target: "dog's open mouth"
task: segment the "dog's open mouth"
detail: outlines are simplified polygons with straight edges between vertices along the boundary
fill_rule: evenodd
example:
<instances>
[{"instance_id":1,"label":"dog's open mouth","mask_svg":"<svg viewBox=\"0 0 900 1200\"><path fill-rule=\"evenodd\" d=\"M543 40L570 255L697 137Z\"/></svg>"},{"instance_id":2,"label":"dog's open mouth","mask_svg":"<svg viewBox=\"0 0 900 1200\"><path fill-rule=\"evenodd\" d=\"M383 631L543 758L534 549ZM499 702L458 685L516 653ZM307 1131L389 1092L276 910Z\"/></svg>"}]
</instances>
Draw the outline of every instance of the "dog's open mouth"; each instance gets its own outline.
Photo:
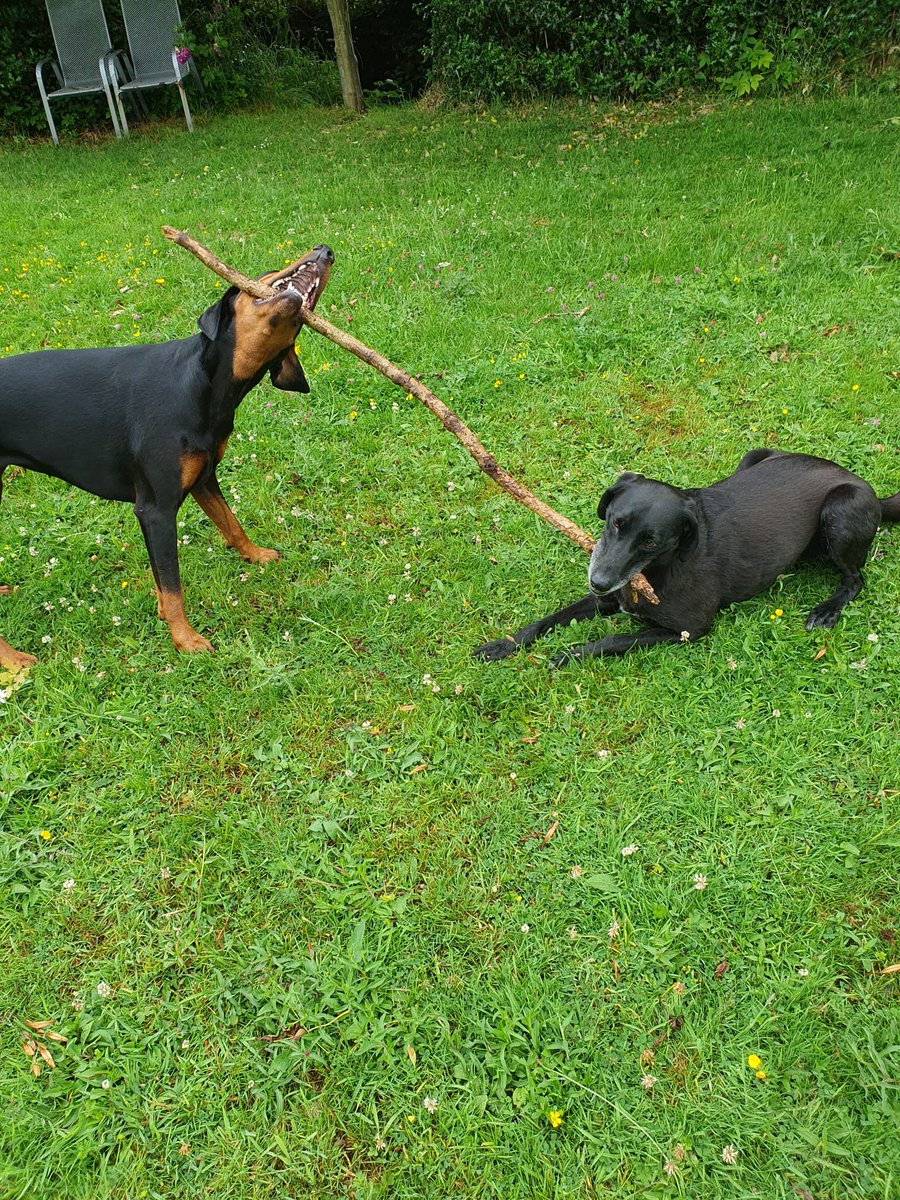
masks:
<instances>
[{"instance_id":1,"label":"dog's open mouth","mask_svg":"<svg viewBox=\"0 0 900 1200\"><path fill-rule=\"evenodd\" d=\"M314 308L327 282L334 256L329 247L323 245L317 247L304 258L293 264L283 272L266 280L272 288L283 296L297 297L302 305L310 309ZM270 304L271 300L257 300L257 304Z\"/></svg>"}]
</instances>

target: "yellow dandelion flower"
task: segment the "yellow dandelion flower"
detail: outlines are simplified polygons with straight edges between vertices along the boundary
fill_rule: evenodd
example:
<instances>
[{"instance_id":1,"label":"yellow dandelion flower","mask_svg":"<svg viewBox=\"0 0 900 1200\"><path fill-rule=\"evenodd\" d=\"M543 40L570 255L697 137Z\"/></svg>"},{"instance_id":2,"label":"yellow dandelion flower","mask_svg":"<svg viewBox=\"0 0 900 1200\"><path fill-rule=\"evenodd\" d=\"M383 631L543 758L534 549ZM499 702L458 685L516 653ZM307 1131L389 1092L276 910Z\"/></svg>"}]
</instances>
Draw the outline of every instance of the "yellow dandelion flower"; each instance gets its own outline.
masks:
<instances>
[{"instance_id":1,"label":"yellow dandelion flower","mask_svg":"<svg viewBox=\"0 0 900 1200\"><path fill-rule=\"evenodd\" d=\"M762 1067L762 1060L755 1054L750 1054L747 1058L747 1064L750 1069L757 1070Z\"/></svg>"},{"instance_id":2,"label":"yellow dandelion flower","mask_svg":"<svg viewBox=\"0 0 900 1200\"><path fill-rule=\"evenodd\" d=\"M860 386L859 384L853 384L851 390L855 392L859 390Z\"/></svg>"},{"instance_id":3,"label":"yellow dandelion flower","mask_svg":"<svg viewBox=\"0 0 900 1200\"><path fill-rule=\"evenodd\" d=\"M40 830L40 837L44 840L50 840L52 836L51 831L47 829Z\"/></svg>"},{"instance_id":4,"label":"yellow dandelion flower","mask_svg":"<svg viewBox=\"0 0 900 1200\"><path fill-rule=\"evenodd\" d=\"M550 1110L548 1113L548 1121L553 1129L558 1129L563 1123L563 1110Z\"/></svg>"},{"instance_id":5,"label":"yellow dandelion flower","mask_svg":"<svg viewBox=\"0 0 900 1200\"><path fill-rule=\"evenodd\" d=\"M765 1070L756 1070L756 1078L761 1081L765 1080L767 1077Z\"/></svg>"}]
</instances>

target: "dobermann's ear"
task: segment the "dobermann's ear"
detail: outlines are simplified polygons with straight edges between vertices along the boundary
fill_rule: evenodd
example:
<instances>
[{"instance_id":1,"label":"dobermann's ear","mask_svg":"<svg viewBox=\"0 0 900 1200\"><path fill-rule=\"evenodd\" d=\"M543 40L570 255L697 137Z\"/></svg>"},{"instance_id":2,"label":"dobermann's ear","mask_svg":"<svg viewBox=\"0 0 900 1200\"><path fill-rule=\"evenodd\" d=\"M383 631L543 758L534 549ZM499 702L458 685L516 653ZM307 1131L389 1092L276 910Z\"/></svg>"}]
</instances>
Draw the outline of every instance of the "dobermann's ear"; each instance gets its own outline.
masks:
<instances>
[{"instance_id":1,"label":"dobermann's ear","mask_svg":"<svg viewBox=\"0 0 900 1200\"><path fill-rule=\"evenodd\" d=\"M694 501L687 497L684 502L683 518L684 524L678 548L678 554L681 559L686 558L691 549L697 544L699 533L699 526Z\"/></svg>"},{"instance_id":2,"label":"dobermann's ear","mask_svg":"<svg viewBox=\"0 0 900 1200\"><path fill-rule=\"evenodd\" d=\"M305 393L309 393L311 389L297 357L294 346L290 347L271 363L269 369L271 381L275 387L281 390Z\"/></svg>"},{"instance_id":3,"label":"dobermann's ear","mask_svg":"<svg viewBox=\"0 0 900 1200\"><path fill-rule=\"evenodd\" d=\"M238 293L238 288L230 288L217 303L208 308L198 319L198 325L200 329L211 341L215 341L219 334L223 323L230 319L233 309L233 299Z\"/></svg>"},{"instance_id":4,"label":"dobermann's ear","mask_svg":"<svg viewBox=\"0 0 900 1200\"><path fill-rule=\"evenodd\" d=\"M598 518L604 520L606 516L606 512L610 503L615 499L629 482L643 477L638 474L630 472L624 472L616 482L602 494L597 511Z\"/></svg>"}]
</instances>

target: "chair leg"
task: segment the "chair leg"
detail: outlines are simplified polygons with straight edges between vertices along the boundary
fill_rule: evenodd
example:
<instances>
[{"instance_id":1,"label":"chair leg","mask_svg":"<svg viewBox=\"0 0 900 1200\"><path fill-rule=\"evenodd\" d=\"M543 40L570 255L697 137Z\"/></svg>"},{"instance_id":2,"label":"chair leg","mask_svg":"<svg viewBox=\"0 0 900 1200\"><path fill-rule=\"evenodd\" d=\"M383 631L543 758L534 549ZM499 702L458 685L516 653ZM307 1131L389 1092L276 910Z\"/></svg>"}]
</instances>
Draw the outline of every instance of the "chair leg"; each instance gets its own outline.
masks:
<instances>
[{"instance_id":1,"label":"chair leg","mask_svg":"<svg viewBox=\"0 0 900 1200\"><path fill-rule=\"evenodd\" d=\"M43 79L43 67L46 60L43 60L37 64L35 73L38 86L46 117L54 145L59 146L59 141L57 131L51 113L49 101ZM59 86L62 86L61 81Z\"/></svg>"},{"instance_id":2,"label":"chair leg","mask_svg":"<svg viewBox=\"0 0 900 1200\"><path fill-rule=\"evenodd\" d=\"M114 66L105 59L100 58L100 70L103 89L108 105L116 138L121 140L122 134L117 115L113 92Z\"/></svg>"},{"instance_id":3,"label":"chair leg","mask_svg":"<svg viewBox=\"0 0 900 1200\"><path fill-rule=\"evenodd\" d=\"M118 109L119 119L121 126L123 136L129 136L129 129L123 103L121 97L121 93L116 87L115 92L115 97Z\"/></svg>"},{"instance_id":4,"label":"chair leg","mask_svg":"<svg viewBox=\"0 0 900 1200\"><path fill-rule=\"evenodd\" d=\"M43 104L51 135L54 145L59 146L59 140L56 128L51 114L49 102L46 96L42 96Z\"/></svg>"},{"instance_id":5,"label":"chair leg","mask_svg":"<svg viewBox=\"0 0 900 1200\"><path fill-rule=\"evenodd\" d=\"M186 95L184 84L182 80L178 80L177 84L180 94L188 131L193 133L193 127L191 115Z\"/></svg>"}]
</instances>

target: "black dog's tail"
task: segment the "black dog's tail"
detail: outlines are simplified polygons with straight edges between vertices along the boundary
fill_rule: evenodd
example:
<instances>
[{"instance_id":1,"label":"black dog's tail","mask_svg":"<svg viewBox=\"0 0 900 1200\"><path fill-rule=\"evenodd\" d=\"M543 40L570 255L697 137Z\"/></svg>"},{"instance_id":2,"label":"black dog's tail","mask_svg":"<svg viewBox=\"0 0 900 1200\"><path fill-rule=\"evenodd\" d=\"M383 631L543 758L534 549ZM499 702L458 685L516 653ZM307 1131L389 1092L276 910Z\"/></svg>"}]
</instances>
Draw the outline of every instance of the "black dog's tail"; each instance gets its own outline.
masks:
<instances>
[{"instance_id":1,"label":"black dog's tail","mask_svg":"<svg viewBox=\"0 0 900 1200\"><path fill-rule=\"evenodd\" d=\"M900 492L899 492L890 497L880 499L881 513L881 522L900 522Z\"/></svg>"}]
</instances>

